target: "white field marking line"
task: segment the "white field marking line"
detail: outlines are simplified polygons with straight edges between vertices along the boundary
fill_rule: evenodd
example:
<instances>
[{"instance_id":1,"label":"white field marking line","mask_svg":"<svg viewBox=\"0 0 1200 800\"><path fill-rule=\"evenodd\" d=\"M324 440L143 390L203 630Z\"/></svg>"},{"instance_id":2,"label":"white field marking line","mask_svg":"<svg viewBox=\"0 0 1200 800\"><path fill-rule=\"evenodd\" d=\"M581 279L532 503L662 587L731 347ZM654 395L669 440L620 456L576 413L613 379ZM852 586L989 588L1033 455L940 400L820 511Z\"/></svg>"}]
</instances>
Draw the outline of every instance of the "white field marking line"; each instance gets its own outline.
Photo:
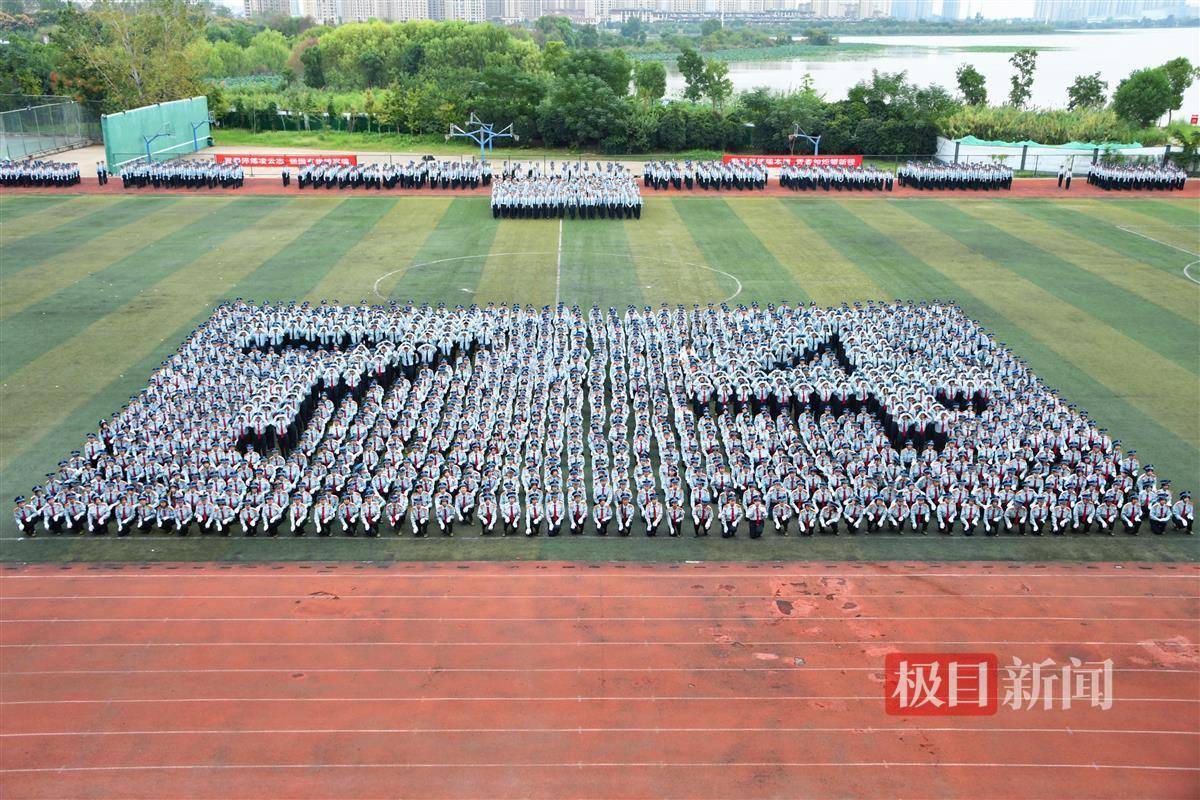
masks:
<instances>
[{"instance_id":1,"label":"white field marking line","mask_svg":"<svg viewBox=\"0 0 1200 800\"><path fill-rule=\"evenodd\" d=\"M560 223L558 227L557 260L556 258L556 282L555 305L556 309L560 301L561 287L562 244L563 234L563 221L560 217Z\"/></svg>"},{"instance_id":2,"label":"white field marking line","mask_svg":"<svg viewBox=\"0 0 1200 800\"><path fill-rule=\"evenodd\" d=\"M429 674L434 673L583 673L682 673L705 672L740 673L773 672L857 672L884 673L883 669L872 667L804 666L756 667L617 667L506 668L486 667L453 668L439 667L381 668L364 667L360 668L217 668L177 669L137 669L115 670L104 669L60 670L0 671L0 676L81 675L205 674L288 674L300 672L308 674L411 673ZM1131 667L1113 667L1112 672L1200 675L1200 670Z\"/></svg>"},{"instance_id":3,"label":"white field marking line","mask_svg":"<svg viewBox=\"0 0 1200 800\"><path fill-rule=\"evenodd\" d=\"M736 644L744 646L829 646L840 647L844 645L957 645L961 646L990 645L1117 646L1144 647L1155 640L1132 642L1035 640L972 640L968 641L916 640L782 640L776 641L731 639L728 643L713 639L701 641L664 641L656 640L624 641L466 641L352 641L298 642L276 641L240 642L220 641L185 642L110 642L54 643L38 642L22 644L0 643L0 649L131 647L299 647L376 647L381 646L404 647L513 647L519 646L580 647L635 646L701 646L710 647L721 644ZM1178 648L1200 648L1200 644L1188 643L1174 646Z\"/></svg>"},{"instance_id":4,"label":"white field marking line","mask_svg":"<svg viewBox=\"0 0 1200 800\"><path fill-rule=\"evenodd\" d=\"M2 733L0 738L35 738L93 736L221 735L354 734L429 734L522 733L547 734L627 732L632 733L724 733L728 732L773 733L861 733L869 734L911 733L1056 733L1075 734L1200 736L1198 731L1069 728L918 727L897 727L888 728L862 727L582 727L556 728L392 728L358 729L335 728L319 729L192 729L124 731L82 731Z\"/></svg>"},{"instance_id":5,"label":"white field marking line","mask_svg":"<svg viewBox=\"0 0 1200 800\"><path fill-rule=\"evenodd\" d=\"M693 580L704 575L722 578L818 578L849 579L972 578L1005 579L1053 578L1140 579L1182 579L1200 582L1200 568L1186 570L1191 574L1168 574L1161 572L1118 572L1040 573L1011 571L988 573L873 572L849 573L787 573L766 569L756 572L728 572L717 569L630 571L599 572L588 569L563 570L547 568L543 570L523 572L472 571L450 568L438 572L313 570L282 573L274 571L227 570L205 567L202 571L155 572L135 571L87 571L73 572L61 571L39 574L18 574L0 570L0 581L17 580L142 578L243 579L280 579L345 578L360 581L370 578L388 578L406 580L414 578L453 578L456 583L464 579L486 579L562 578L577 581L586 578L644 578L656 580L673 579ZM553 595L568 598L576 595Z\"/></svg>"},{"instance_id":6,"label":"white field marking line","mask_svg":"<svg viewBox=\"0 0 1200 800\"><path fill-rule=\"evenodd\" d=\"M1116 225L1118 229L1184 253L1190 256L1196 257L1200 259L1200 253L1196 253L1167 242L1162 241L1124 226ZM1189 263L1183 267L1182 272L1186 278L1196 284L1200 284L1200 280L1194 277L1190 273L1190 268L1200 263L1200 260L1196 260Z\"/></svg>"},{"instance_id":7,"label":"white field marking line","mask_svg":"<svg viewBox=\"0 0 1200 800\"><path fill-rule=\"evenodd\" d=\"M379 276L373 284L372 292L383 301L390 299L381 294L378 289L380 283L393 275L417 268L450 262L491 257L536 256L552 255L556 253L545 251L528 252L487 253L445 258L416 264L390 271ZM692 267L707 270L724 276L730 279L736 287L735 292L720 302L728 303L741 294L743 287L741 281L734 275L708 265L629 253L612 253L589 251L589 255L646 260ZM561 240L557 254L561 268ZM476 539L484 537L455 537L462 539ZM15 537L22 539L26 537Z\"/></svg>"},{"instance_id":8,"label":"white field marking line","mask_svg":"<svg viewBox=\"0 0 1200 800\"><path fill-rule=\"evenodd\" d=\"M781 599L796 602L806 599L823 600L827 594L835 594L835 600L873 598L898 598L962 600L966 598L1007 599L1097 599L1154 601L1176 599L1200 601L1200 595L1070 594L987 593L983 594L905 593L878 593L872 594L819 592L798 595L750 594L586 594L559 595L551 594L358 594L350 593L338 595L337 600L410 599L438 601L445 600L512 599L561 599L568 597L573 600L692 599L707 601L734 600L772 600ZM139 595L122 594L118 595L57 595L0 597L0 603L30 601L165 600L255 600L274 599L323 601L329 598L307 594L253 594L221 595L179 594Z\"/></svg>"},{"instance_id":9,"label":"white field marking line","mask_svg":"<svg viewBox=\"0 0 1200 800\"><path fill-rule=\"evenodd\" d=\"M564 702L581 703L586 701L609 702L646 702L650 703L671 702L742 702L765 701L774 703L792 701L830 701L879 702L880 694L835 696L819 695L713 696L612 696L608 695L596 696L577 695L563 696L486 696L466 697L396 696L380 697L371 695L343 697L265 697L125 698L30 700L0 700L0 706L63 705L123 705L213 703L321 703L406 702L419 703L442 702ZM1115 697L1113 703L1185 703L1200 704L1200 698ZM1046 694L1042 697L1048 702L1059 700L1061 696Z\"/></svg>"},{"instance_id":10,"label":"white field marking line","mask_svg":"<svg viewBox=\"0 0 1200 800\"><path fill-rule=\"evenodd\" d=\"M1099 763L1073 764L996 762L953 762L931 761L926 762L868 761L785 762L781 761L751 762L596 762L576 761L572 762L462 762L427 763L396 762L364 763L256 764L136 765L117 766L10 768L0 769L0 774L147 771L225 771L236 770L407 769L537 769L562 768L574 770L600 768L716 768L723 769L731 767L762 768L903 767L929 769L961 768L1068 769L1090 770L1200 772L1200 767L1160 765L1103 764Z\"/></svg>"},{"instance_id":11,"label":"white field marking line","mask_svg":"<svg viewBox=\"0 0 1200 800\"><path fill-rule=\"evenodd\" d=\"M334 622L353 623L402 622L456 623L461 622L516 623L525 622L549 623L554 622L676 622L793 621L800 622L931 621L1029 622L1034 621L1057 622L1185 622L1194 624L1198 621L1194 617L1169 618L1114 617L1110 616L1084 617L1020 616L811 616L781 615L691 616L598 616L476 617L415 616L407 617L386 616L353 618L345 617L148 617L112 618L0 618L0 625L8 624L145 623L283 623Z\"/></svg>"}]
</instances>

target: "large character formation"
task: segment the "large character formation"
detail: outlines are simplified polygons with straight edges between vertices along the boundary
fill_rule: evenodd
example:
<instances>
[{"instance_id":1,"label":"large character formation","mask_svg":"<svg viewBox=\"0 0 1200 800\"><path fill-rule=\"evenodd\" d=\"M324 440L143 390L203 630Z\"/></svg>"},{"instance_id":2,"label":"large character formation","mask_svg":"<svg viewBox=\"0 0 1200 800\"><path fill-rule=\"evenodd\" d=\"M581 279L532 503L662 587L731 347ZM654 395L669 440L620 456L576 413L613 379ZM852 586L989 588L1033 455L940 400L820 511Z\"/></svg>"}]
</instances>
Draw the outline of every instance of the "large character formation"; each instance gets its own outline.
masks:
<instances>
[{"instance_id":1,"label":"large character formation","mask_svg":"<svg viewBox=\"0 0 1200 800\"><path fill-rule=\"evenodd\" d=\"M1179 529L1191 531L1195 511L1187 491L1175 498L1167 481L1039 379L1022 360L951 304L897 303L827 308L788 304L610 309L568 307L288 304L238 301L222 304L151 377L148 385L14 508L23 533L355 534L451 535L466 528L482 535L635 534L817 534L1054 534Z\"/></svg>"}]
</instances>

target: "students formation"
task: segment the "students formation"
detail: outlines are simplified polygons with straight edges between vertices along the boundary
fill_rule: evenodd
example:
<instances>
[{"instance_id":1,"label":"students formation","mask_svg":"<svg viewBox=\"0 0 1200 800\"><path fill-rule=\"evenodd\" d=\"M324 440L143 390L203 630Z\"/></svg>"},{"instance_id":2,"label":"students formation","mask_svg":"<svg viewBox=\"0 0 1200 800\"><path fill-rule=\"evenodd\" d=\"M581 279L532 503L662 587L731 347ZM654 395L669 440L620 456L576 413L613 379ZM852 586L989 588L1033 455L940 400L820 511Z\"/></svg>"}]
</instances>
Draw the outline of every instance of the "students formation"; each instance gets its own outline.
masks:
<instances>
[{"instance_id":1,"label":"students formation","mask_svg":"<svg viewBox=\"0 0 1200 800\"><path fill-rule=\"evenodd\" d=\"M377 164L345 165L329 163L313 163L299 168L296 174L298 189L349 189L388 190L396 188L407 189L471 189L491 185L492 169L490 163L474 161L457 161L411 160L406 164ZM280 174L283 187L289 187L293 169L285 167Z\"/></svg>"},{"instance_id":2,"label":"students formation","mask_svg":"<svg viewBox=\"0 0 1200 800\"><path fill-rule=\"evenodd\" d=\"M236 189L244 186L245 174L244 168L236 162L219 163L213 160L193 159L180 159L158 162L149 162L144 159L122 165L120 175L124 189L139 189L143 188Z\"/></svg>"},{"instance_id":3,"label":"students formation","mask_svg":"<svg viewBox=\"0 0 1200 800\"><path fill-rule=\"evenodd\" d=\"M779 186L797 191L810 190L893 191L894 177L892 173L872 167L853 167L790 165L780 168Z\"/></svg>"},{"instance_id":4,"label":"students formation","mask_svg":"<svg viewBox=\"0 0 1200 800\"><path fill-rule=\"evenodd\" d=\"M897 168L896 179L900 186L921 190L1008 190L1012 188L1013 172L1011 168L1001 164L973 162L969 163L909 162Z\"/></svg>"},{"instance_id":5,"label":"students formation","mask_svg":"<svg viewBox=\"0 0 1200 800\"><path fill-rule=\"evenodd\" d=\"M654 161L644 163L642 177L643 187L659 190L682 189L729 190L766 189L768 174L766 167L750 162L733 161L726 163L719 161L689 161Z\"/></svg>"},{"instance_id":6,"label":"students formation","mask_svg":"<svg viewBox=\"0 0 1200 800\"><path fill-rule=\"evenodd\" d=\"M1115 165L1097 164L1089 167L1087 182L1107 191L1116 190L1156 190L1160 191L1184 189L1187 173L1173 164L1159 165Z\"/></svg>"},{"instance_id":7,"label":"students formation","mask_svg":"<svg viewBox=\"0 0 1200 800\"><path fill-rule=\"evenodd\" d=\"M15 187L66 188L80 183L80 170L78 164L64 162L33 160L0 160L0 186Z\"/></svg>"},{"instance_id":8,"label":"students formation","mask_svg":"<svg viewBox=\"0 0 1200 800\"><path fill-rule=\"evenodd\" d=\"M1080 534L1193 529L1194 509L1188 492L1174 496L1168 483L1079 410L1042 384L1023 362L951 305L908 303L833 308L793 305L582 309L575 307L256 304L238 301L221 305L151 377L148 386L88 437L31 496L17 498L14 516L25 533L321 534L620 535L790 534Z\"/></svg>"},{"instance_id":9,"label":"students formation","mask_svg":"<svg viewBox=\"0 0 1200 800\"><path fill-rule=\"evenodd\" d=\"M491 197L491 214L495 218L548 219L641 219L642 199L637 182L626 166L613 162L582 162L564 162L557 168L553 161L545 168L538 164L516 165L506 164L492 184Z\"/></svg>"}]
</instances>

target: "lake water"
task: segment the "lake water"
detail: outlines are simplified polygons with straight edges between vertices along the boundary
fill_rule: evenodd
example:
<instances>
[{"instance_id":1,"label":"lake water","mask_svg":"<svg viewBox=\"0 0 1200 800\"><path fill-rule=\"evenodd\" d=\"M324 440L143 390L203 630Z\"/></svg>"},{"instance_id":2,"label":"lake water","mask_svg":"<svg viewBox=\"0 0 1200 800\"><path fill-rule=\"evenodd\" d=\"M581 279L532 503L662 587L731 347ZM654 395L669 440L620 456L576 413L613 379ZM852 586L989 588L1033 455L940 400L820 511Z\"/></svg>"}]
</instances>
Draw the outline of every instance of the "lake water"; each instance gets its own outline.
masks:
<instances>
[{"instance_id":1,"label":"lake water","mask_svg":"<svg viewBox=\"0 0 1200 800\"><path fill-rule=\"evenodd\" d=\"M986 77L990 103L1001 103L1007 95L1013 70L1008 62L1011 52L964 52L955 48L986 46L1057 48L1040 52L1032 92L1032 105L1051 107L1066 107L1067 89L1077 75L1098 72L1109 84L1109 97L1121 80L1135 69L1156 66L1181 55L1196 63L1200 62L1200 28L1182 29L1128 30L1065 33L1042 35L936 36L840 36L842 42L883 44L890 49L860 57L815 60L802 58L778 61L730 62L730 76L737 91L764 86L780 91L799 87L806 73L812 73L817 90L831 100L844 98L848 89L877 69L888 72L907 71L909 78L921 85L936 83L956 92L955 72L960 64L971 63ZM1200 114L1200 83L1194 83L1185 95L1183 115ZM679 94L685 84L672 63L668 64L668 94Z\"/></svg>"}]
</instances>

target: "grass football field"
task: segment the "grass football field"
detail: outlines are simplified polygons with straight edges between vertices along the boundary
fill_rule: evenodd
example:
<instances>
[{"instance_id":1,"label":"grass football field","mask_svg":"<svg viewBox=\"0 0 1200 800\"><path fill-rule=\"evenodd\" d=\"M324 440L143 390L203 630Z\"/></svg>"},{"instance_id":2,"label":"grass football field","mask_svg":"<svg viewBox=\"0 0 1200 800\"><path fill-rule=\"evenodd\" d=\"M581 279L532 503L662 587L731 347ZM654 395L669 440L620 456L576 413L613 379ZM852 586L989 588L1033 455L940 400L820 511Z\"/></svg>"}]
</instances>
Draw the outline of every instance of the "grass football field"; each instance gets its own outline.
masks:
<instances>
[{"instance_id":1,"label":"grass football field","mask_svg":"<svg viewBox=\"0 0 1200 800\"><path fill-rule=\"evenodd\" d=\"M873 299L952 299L1032 365L1042 379L1103 424L1177 489L1200 489L1200 288L1182 270L1200 255L1200 202L1155 197L1095 200L710 197L649 197L640 222L496 221L485 197L397 197L336 194L315 196L0 195L0 498L24 493L146 382L147 376L224 298L457 302L628 304L800 301L829 305ZM712 539L432 539L46 538L19 541L7 507L0 523L0 557L9 560L72 559L88 560L353 558L775 559L1196 558L1195 537L1072 537L1049 539L934 537Z\"/></svg>"}]
</instances>

